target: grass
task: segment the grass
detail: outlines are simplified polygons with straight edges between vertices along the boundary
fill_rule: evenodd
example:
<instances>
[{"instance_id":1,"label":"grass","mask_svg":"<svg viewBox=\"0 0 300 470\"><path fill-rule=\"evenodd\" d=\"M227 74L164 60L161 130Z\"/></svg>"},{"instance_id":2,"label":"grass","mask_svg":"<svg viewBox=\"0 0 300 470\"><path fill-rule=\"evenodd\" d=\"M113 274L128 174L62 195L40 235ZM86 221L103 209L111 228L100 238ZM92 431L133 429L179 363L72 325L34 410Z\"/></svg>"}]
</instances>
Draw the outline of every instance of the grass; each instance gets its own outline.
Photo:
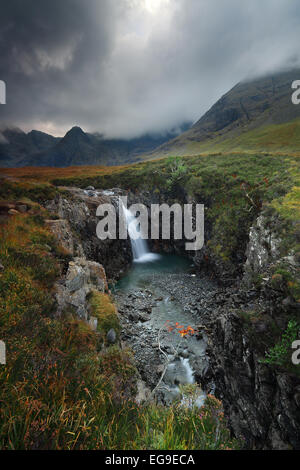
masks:
<instances>
[{"instance_id":1,"label":"grass","mask_svg":"<svg viewBox=\"0 0 300 470\"><path fill-rule=\"evenodd\" d=\"M260 126L259 128L245 131L238 129L231 131L229 137L227 134L221 135L218 133L211 133L210 138L199 142L191 140L183 135L173 148L172 146L167 150L163 151L165 156L172 155L178 155L182 156L187 155L193 156L201 154L205 155L214 153L231 154L247 153L248 154L258 153L262 154L266 152L279 155L283 153L300 156L300 119L296 119L283 124L275 124ZM158 153L157 156L162 156Z\"/></svg>"},{"instance_id":2,"label":"grass","mask_svg":"<svg viewBox=\"0 0 300 470\"><path fill-rule=\"evenodd\" d=\"M179 163L169 158L123 167L82 167L58 169L37 168L4 170L12 179L4 180L0 190L0 200L26 201L30 208L30 214L14 216L1 228L0 259L5 268L0 275L0 323L1 339L7 343L8 363L7 367L0 366L0 448L7 449L187 449L235 448L239 444L231 440L221 413L221 405L216 403L217 413L208 402L204 409L184 409L175 404L169 408L152 405L143 406L135 404L136 371L131 353L116 346L107 347L105 340L108 330L113 327L119 334L118 315L108 295L93 291L90 300L90 314L98 319L98 330L93 332L87 324L66 311L62 317L57 318L51 290L54 282L67 265L68 259L44 225L44 219L50 217L38 204L64 191L57 185L85 187L91 185L100 188L121 187L132 192L149 191L167 202L183 202L188 198L206 204L205 222L209 228L205 254L205 261L220 263L229 272L242 265L250 227L262 210L271 226L276 219L276 232L281 241L281 256L300 253L299 240L299 158L295 154L238 153L185 157ZM269 287L300 300L299 278L287 266L274 266ZM244 320L251 323L258 320L247 313ZM256 287L259 291L263 272L257 277ZM177 166L173 177L174 162Z\"/></svg>"},{"instance_id":3,"label":"grass","mask_svg":"<svg viewBox=\"0 0 300 470\"><path fill-rule=\"evenodd\" d=\"M155 405L138 405L134 400L137 376L133 358L129 349L120 349L117 345L108 347L103 344L103 335L113 326L118 333L120 329L115 308L108 295L97 292L92 293L90 300L91 313L98 318L98 331L93 331L86 322L77 318L68 310L58 317L52 291L53 284L67 265L69 258L60 248L44 223L47 213L36 203L32 213L10 217L1 227L0 258L4 268L0 275L0 337L7 345L7 366L0 365L0 449L115 449L230 449L238 447L237 441L231 439L221 411L221 403L211 397L202 409L180 407L176 404L169 408Z\"/></svg>"},{"instance_id":4,"label":"grass","mask_svg":"<svg viewBox=\"0 0 300 470\"><path fill-rule=\"evenodd\" d=\"M239 153L223 154L218 153L203 156L185 157L181 159L183 165L175 159L170 158L144 162L124 167L79 167L58 169L40 168L8 169L4 171L12 176L31 181L24 181L27 198L35 191L36 180L45 182L37 185L43 184L46 195L39 195L41 201L51 191L59 191L58 185L85 187L91 185L103 189L118 187L134 192L143 191L150 191L165 201L170 200L186 201L187 196L206 204L205 221L210 228L209 237L206 241L206 255L209 263L212 258L233 276L236 271L236 266L243 261L250 227L261 210L269 206L270 218L275 213L280 215L285 224L283 236L283 252L292 249L299 251L296 245L298 228L297 222L300 218L299 195L299 157L293 155L262 153ZM6 181L5 193L16 190L13 185L21 184ZM173 171L177 163L179 175Z\"/></svg>"},{"instance_id":5,"label":"grass","mask_svg":"<svg viewBox=\"0 0 300 470\"><path fill-rule=\"evenodd\" d=\"M299 374L299 370L296 366L292 364L291 359L293 351L292 346L293 342L297 340L299 331L300 325L297 319L293 319L288 322L286 330L284 331L279 342L268 351L265 359L261 361L263 363L281 367L295 373Z\"/></svg>"}]
</instances>

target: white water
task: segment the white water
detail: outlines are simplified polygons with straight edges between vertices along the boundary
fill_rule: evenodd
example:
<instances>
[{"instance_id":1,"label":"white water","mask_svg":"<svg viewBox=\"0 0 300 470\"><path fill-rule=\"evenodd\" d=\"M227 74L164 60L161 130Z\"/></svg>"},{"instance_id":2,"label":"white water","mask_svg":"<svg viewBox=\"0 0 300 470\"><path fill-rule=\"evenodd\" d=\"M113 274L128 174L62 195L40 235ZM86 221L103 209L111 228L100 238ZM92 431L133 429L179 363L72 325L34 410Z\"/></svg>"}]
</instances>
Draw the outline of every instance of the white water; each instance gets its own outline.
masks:
<instances>
[{"instance_id":1,"label":"white water","mask_svg":"<svg viewBox=\"0 0 300 470\"><path fill-rule=\"evenodd\" d=\"M177 399L181 396L181 403L182 406L189 407L195 406L199 408L203 406L206 397L206 393L199 388L195 390L195 393L191 398L186 395L180 396L182 395L178 384L182 385L195 384L194 372L189 362L189 359L180 357L180 358L169 364L167 370L164 382L166 382L166 386L164 389L164 397L167 402L171 402L175 399Z\"/></svg>"},{"instance_id":2,"label":"white water","mask_svg":"<svg viewBox=\"0 0 300 470\"><path fill-rule=\"evenodd\" d=\"M181 363L186 372L186 382L187 384L191 384L195 383L194 374L194 372L191 367L188 359L186 358L181 358Z\"/></svg>"},{"instance_id":3,"label":"white water","mask_svg":"<svg viewBox=\"0 0 300 470\"><path fill-rule=\"evenodd\" d=\"M131 223L135 218L129 209L125 207L121 200L122 209L125 216L128 232L130 238L133 256L133 261L141 263L150 262L159 259L160 255L153 253L149 251L148 245L146 240L141 238L134 239L133 234L135 234L134 225L136 225Z\"/></svg>"}]
</instances>

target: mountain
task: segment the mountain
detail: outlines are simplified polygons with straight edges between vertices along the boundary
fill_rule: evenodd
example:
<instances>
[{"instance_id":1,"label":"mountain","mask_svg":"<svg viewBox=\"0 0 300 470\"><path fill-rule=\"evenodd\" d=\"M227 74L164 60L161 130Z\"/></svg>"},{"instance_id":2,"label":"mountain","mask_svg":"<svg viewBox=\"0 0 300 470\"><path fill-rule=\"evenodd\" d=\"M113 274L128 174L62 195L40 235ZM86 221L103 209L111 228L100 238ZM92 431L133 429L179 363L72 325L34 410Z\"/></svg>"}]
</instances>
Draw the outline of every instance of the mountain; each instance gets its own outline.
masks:
<instances>
[{"instance_id":1,"label":"mountain","mask_svg":"<svg viewBox=\"0 0 300 470\"><path fill-rule=\"evenodd\" d=\"M7 167L22 166L24 160L27 156L36 154L41 151L45 151L54 146L60 139L39 131L32 131L27 134L20 129L15 127L11 127L0 130L0 167Z\"/></svg>"},{"instance_id":2,"label":"mountain","mask_svg":"<svg viewBox=\"0 0 300 470\"><path fill-rule=\"evenodd\" d=\"M285 151L300 152L300 105L294 105L291 100L293 91L291 85L294 80L300 80L300 70L286 72L271 75L250 81L239 83L217 101L208 112L204 115L186 132L164 144L149 155L153 157L167 154L176 155L194 155L205 152L258 151L273 151L278 152Z\"/></svg>"},{"instance_id":3,"label":"mountain","mask_svg":"<svg viewBox=\"0 0 300 470\"><path fill-rule=\"evenodd\" d=\"M18 128L13 128L0 130L0 167L35 166L50 166L61 167L81 165L119 165L134 162L139 160L141 155L151 151L177 135L179 131L173 130L165 134L155 135L146 135L136 138L127 140L123 139L107 139L100 134L94 134L86 133L79 127L75 126L67 132L63 138L57 138L42 132L34 130L27 134ZM189 128L191 124L187 122L181 126L181 132Z\"/></svg>"},{"instance_id":4,"label":"mountain","mask_svg":"<svg viewBox=\"0 0 300 470\"><path fill-rule=\"evenodd\" d=\"M0 166L5 167L12 167L21 165L24 158L28 155L35 154L43 150L46 150L56 144L59 139L45 133L37 131L32 131L27 134L20 129L15 127L0 129Z\"/></svg>"}]
</instances>

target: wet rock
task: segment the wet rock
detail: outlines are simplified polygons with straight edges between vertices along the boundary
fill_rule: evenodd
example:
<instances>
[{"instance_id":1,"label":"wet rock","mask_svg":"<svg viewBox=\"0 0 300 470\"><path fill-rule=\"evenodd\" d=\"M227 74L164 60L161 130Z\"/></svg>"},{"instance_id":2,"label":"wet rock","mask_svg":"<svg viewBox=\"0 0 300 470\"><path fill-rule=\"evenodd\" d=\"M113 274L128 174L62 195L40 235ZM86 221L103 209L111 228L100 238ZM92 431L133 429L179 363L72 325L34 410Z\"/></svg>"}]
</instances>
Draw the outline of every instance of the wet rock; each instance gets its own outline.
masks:
<instances>
[{"instance_id":1,"label":"wet rock","mask_svg":"<svg viewBox=\"0 0 300 470\"><path fill-rule=\"evenodd\" d=\"M190 355L188 350L184 350L181 352L181 356L184 358L188 358L189 356Z\"/></svg>"},{"instance_id":2,"label":"wet rock","mask_svg":"<svg viewBox=\"0 0 300 470\"><path fill-rule=\"evenodd\" d=\"M52 200L45 203L46 209L56 215L61 219L67 221L76 237L73 237L74 249L74 254L100 263L104 268L109 279L118 279L121 272L127 269L132 259L131 245L129 240L110 240L112 239L101 240L97 237L96 228L99 220L96 216L96 212L99 205L105 203L109 203L114 204L118 213L118 199L114 196L107 196L100 192L96 192L90 195L78 188L64 188L64 190L69 192L69 197L64 197L60 196Z\"/></svg>"},{"instance_id":3,"label":"wet rock","mask_svg":"<svg viewBox=\"0 0 300 470\"><path fill-rule=\"evenodd\" d=\"M150 316L144 313L140 313L138 316L138 319L142 322L148 322L150 320Z\"/></svg>"}]
</instances>

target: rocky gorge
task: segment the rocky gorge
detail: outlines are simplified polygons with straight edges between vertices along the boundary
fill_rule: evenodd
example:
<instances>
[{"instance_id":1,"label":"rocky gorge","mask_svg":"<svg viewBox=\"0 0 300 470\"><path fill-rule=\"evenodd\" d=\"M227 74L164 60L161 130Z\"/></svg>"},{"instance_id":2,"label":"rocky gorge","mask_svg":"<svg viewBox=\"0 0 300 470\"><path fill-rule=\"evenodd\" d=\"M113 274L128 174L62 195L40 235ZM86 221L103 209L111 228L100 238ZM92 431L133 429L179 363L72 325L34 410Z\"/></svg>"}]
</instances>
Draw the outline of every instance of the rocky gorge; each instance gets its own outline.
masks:
<instances>
[{"instance_id":1,"label":"rocky gorge","mask_svg":"<svg viewBox=\"0 0 300 470\"><path fill-rule=\"evenodd\" d=\"M267 213L264 208L253 219L249 232L243 231L232 263L225 262L211 250L208 242L212 237L214 221L210 217L205 225L205 247L198 252L189 253L186 267L178 272L172 270L147 274L148 282L128 290L117 289L113 293L119 312L122 328L121 341L130 345L134 352L139 372L148 394L158 382L164 363L163 352L171 355L172 349L169 340L163 340L159 349L157 339L159 327L151 324L161 303L171 302L170 308L186 313L188 321L200 329L196 339L196 351L186 343L182 344L177 357L184 359L189 358L196 382L200 384L204 392L213 392L222 400L226 416L234 435L244 439L246 448L267 449L300 449L300 377L293 371L287 371L262 362L269 347L273 344L275 332L286 327L288 314L299 315L299 305L287 291L283 274L274 274L274 268L284 265L292 273L297 270L297 260L294 253L282 256L279 246L282 227L280 219ZM109 290L108 279L110 287L127 273L132 261L130 240L98 240L96 233L96 209L99 204L110 202L118 209L118 196L127 194L129 203L140 202L149 207L153 203L203 203L208 207L211 202L204 197L191 198L183 191L174 197L149 191L130 192L120 189L100 190L90 189L62 188L64 194L46 202L44 207L56 217L48 221L50 228L70 255L70 262L64 277L56 286L57 303L62 307L67 304L71 305L80 317L84 317L92 324L94 319L88 315L87 298L93 287L103 292ZM185 256L183 241L174 240L157 240L149 243L151 250L158 253L174 253ZM173 385L179 380L174 375L170 379Z\"/></svg>"}]
</instances>

